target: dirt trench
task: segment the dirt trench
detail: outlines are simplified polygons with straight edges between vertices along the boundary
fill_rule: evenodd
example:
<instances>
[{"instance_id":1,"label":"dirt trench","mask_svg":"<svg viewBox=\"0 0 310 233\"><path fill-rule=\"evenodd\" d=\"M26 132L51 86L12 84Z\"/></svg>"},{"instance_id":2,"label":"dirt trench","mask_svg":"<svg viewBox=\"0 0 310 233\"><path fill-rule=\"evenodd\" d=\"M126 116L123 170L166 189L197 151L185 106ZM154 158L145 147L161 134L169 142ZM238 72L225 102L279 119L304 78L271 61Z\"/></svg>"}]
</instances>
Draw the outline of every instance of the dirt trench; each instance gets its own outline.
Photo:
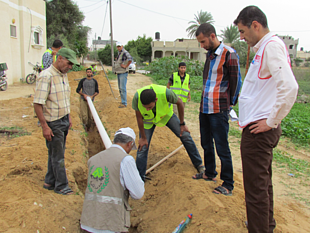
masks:
<instances>
[{"instance_id":1,"label":"dirt trench","mask_svg":"<svg viewBox=\"0 0 310 233\"><path fill-rule=\"evenodd\" d=\"M84 72L71 72L68 77L71 88L71 114L73 122L73 129L69 131L66 147L65 160L69 184L76 194L71 196L62 196L42 188L46 171L47 159L47 151L41 130L37 125L37 119L33 117L32 98L24 93L18 98L0 101L0 125L9 127L16 126L21 127L32 134L10 139L0 137L0 232L79 232L79 224L87 178L87 158L104 149L101 140L96 130L86 135L79 117L79 95L75 93L78 82L74 80L83 77ZM187 232L247 232L244 222L246 218L239 147L240 143L237 138L230 138L230 143L234 165L235 187L232 197L219 196L212 194L212 190L221 183L219 178L217 183L194 180L190 177L196 173L185 150L183 149L149 174L152 180L145 183L146 192L141 200L130 200L130 204L133 210L131 214L131 227L130 232L147 232L152 233L171 232L187 214L193 213L193 219L188 227ZM132 127L138 136L138 128L136 123L135 114L131 107L131 99L137 89L150 83L149 78L138 74L128 76L128 106L125 110L117 108L120 102L116 80L110 81L117 100L113 96L106 79L100 72L96 77L100 92L93 103L112 141L115 131L122 127ZM307 232L310 227L309 218L309 208L300 202L281 194L289 191L280 183L286 180L282 174L275 171L274 176L275 200L275 216L277 223L276 232ZM180 141L164 126L155 130L150 147L148 162L148 168L181 145ZM199 137L198 114L197 115L198 104L190 103L186 108L186 121L201 155L203 154L200 146ZM133 150L130 154L135 158L137 153ZM220 171L220 163L217 159L217 170Z\"/></svg>"}]
</instances>

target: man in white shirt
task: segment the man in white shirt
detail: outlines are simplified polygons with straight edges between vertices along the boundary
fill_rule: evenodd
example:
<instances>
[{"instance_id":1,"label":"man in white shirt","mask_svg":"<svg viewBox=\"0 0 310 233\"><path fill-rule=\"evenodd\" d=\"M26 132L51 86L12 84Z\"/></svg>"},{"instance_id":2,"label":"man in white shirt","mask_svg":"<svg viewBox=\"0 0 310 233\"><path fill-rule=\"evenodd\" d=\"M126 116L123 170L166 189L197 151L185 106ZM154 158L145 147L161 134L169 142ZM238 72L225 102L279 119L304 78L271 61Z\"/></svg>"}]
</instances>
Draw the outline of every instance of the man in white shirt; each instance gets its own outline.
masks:
<instances>
[{"instance_id":1,"label":"man in white shirt","mask_svg":"<svg viewBox=\"0 0 310 233\"><path fill-rule=\"evenodd\" d=\"M127 232L130 226L130 207L128 203L129 194L134 199L141 199L145 191L143 182L138 172L134 158L128 154L132 149L136 149L135 140L136 136L134 132L130 127L119 129L115 134L114 140L111 147L95 155L88 160L88 177L81 219L81 227L85 232L100 233Z\"/></svg>"},{"instance_id":2,"label":"man in white shirt","mask_svg":"<svg viewBox=\"0 0 310 233\"><path fill-rule=\"evenodd\" d=\"M257 6L248 6L241 11L234 23L238 27L240 34L240 39L244 39L254 49L255 55L245 79L239 99L239 125L243 129L241 143L241 153L243 170L243 174L248 225L249 232L265 233L273 231L276 225L273 215L273 201L272 170L273 148L277 145L282 131L280 125L281 120L287 115L295 102L298 90L298 85L290 66L290 58L286 47L283 41L269 31L265 14Z\"/></svg>"}]
</instances>

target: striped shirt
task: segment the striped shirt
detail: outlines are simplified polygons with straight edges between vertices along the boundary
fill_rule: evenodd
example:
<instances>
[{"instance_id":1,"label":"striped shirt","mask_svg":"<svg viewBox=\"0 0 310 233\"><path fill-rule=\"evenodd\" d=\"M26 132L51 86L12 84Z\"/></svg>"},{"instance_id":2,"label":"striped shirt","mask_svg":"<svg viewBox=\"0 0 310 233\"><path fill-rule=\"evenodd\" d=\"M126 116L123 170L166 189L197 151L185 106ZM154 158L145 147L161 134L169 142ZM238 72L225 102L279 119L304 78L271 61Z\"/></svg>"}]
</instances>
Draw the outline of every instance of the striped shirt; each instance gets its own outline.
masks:
<instances>
[{"instance_id":1,"label":"striped shirt","mask_svg":"<svg viewBox=\"0 0 310 233\"><path fill-rule=\"evenodd\" d=\"M127 61L125 60L132 61L133 60L131 55L130 55L128 51L123 48L120 52L118 52L117 60L118 60L121 53L124 52L122 58L122 62Z\"/></svg>"},{"instance_id":2,"label":"striped shirt","mask_svg":"<svg viewBox=\"0 0 310 233\"><path fill-rule=\"evenodd\" d=\"M70 113L70 91L71 91L68 80L67 74L64 74L59 71L52 64L49 68L41 72L39 78L36 83L36 89L33 103L39 104L43 105L43 114L47 122L51 122L59 119L65 116Z\"/></svg>"},{"instance_id":3,"label":"striped shirt","mask_svg":"<svg viewBox=\"0 0 310 233\"><path fill-rule=\"evenodd\" d=\"M242 82L241 77L239 62L239 58L235 51L231 48L221 43L218 48L214 51L209 51L206 55L206 60L203 73L203 88L200 107L200 112L207 114L218 113L222 111L229 110L231 105L235 105L237 103L238 97Z\"/></svg>"}]
</instances>

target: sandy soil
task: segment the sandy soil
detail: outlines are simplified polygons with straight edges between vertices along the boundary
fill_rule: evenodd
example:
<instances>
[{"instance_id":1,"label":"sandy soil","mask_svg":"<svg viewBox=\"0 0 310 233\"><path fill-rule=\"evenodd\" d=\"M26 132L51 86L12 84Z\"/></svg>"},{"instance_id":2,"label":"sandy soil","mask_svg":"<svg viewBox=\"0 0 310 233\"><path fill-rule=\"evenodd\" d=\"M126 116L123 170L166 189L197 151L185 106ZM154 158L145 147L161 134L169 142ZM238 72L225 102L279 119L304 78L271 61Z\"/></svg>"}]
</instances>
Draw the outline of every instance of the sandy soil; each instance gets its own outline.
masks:
<instances>
[{"instance_id":1,"label":"sandy soil","mask_svg":"<svg viewBox=\"0 0 310 233\"><path fill-rule=\"evenodd\" d=\"M69 76L71 91L71 115L73 119L73 129L69 132L66 148L66 166L69 184L77 195L67 196L62 196L42 188L47 164L47 151L41 130L36 124L37 119L33 117L32 97L26 97L32 94L34 85L23 85L16 87L9 86L8 91L0 93L0 127L22 126L30 135L13 138L0 135L0 232L78 232L84 192L86 187L87 158L104 149L100 137L95 128L87 135L84 131L79 118L79 97L75 92L78 82L73 80L83 77L84 72L71 72ZM234 167L235 187L232 197L219 196L211 193L213 189L220 184L219 177L217 183L193 180L191 176L196 173L184 149L150 173L151 181L147 181L145 185L146 191L142 200L137 201L129 200L133 209L131 217L132 227L129 232L147 232L152 233L171 232L187 214L193 213L193 219L186 232L247 232L244 222L246 218L239 146L241 140L231 136L230 141ZM309 232L310 225L309 220L310 213L309 206L304 204L304 199L309 200L309 177L300 178L287 176L286 170L274 166L274 175L276 232ZM116 80L110 81L117 100L113 97L106 78L100 74L95 77L99 83L100 93L96 98L94 103L100 117L112 141L115 130L121 127L132 127L138 135L138 130L134 112L131 108L131 100L133 95L138 88L151 83L146 76L138 74L130 74L128 80L128 106L125 110L117 108L120 102ZM180 141L165 127L156 129L151 142L148 164L148 168L181 145ZM202 152L199 140L198 115L198 104L191 103L186 106L186 122L201 154ZM300 150L296 151L293 145L282 140L279 147L295 157L310 161L309 152ZM7 100L6 94L11 88L17 98ZM297 200L292 198L295 193L304 197ZM220 172L220 164L217 160L218 167ZM134 150L131 155L135 156Z\"/></svg>"}]
</instances>

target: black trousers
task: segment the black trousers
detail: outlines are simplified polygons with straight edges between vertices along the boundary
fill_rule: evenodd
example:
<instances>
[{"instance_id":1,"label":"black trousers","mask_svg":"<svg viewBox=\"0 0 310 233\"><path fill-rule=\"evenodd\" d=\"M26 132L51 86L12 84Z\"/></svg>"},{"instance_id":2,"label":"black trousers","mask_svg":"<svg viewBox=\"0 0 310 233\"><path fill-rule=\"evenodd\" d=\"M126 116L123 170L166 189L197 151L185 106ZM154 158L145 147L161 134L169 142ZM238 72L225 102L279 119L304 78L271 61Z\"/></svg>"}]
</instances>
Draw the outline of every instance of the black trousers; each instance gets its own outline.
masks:
<instances>
[{"instance_id":1,"label":"black trousers","mask_svg":"<svg viewBox=\"0 0 310 233\"><path fill-rule=\"evenodd\" d=\"M248 223L248 231L251 233L272 233L276 225L273 215L273 196L272 173L273 150L277 145L282 132L280 125L276 129L272 129L266 132L255 134L250 133L249 126L243 129L240 150L241 148L241 153L243 172L244 187L245 193L246 208Z\"/></svg>"}]
</instances>

